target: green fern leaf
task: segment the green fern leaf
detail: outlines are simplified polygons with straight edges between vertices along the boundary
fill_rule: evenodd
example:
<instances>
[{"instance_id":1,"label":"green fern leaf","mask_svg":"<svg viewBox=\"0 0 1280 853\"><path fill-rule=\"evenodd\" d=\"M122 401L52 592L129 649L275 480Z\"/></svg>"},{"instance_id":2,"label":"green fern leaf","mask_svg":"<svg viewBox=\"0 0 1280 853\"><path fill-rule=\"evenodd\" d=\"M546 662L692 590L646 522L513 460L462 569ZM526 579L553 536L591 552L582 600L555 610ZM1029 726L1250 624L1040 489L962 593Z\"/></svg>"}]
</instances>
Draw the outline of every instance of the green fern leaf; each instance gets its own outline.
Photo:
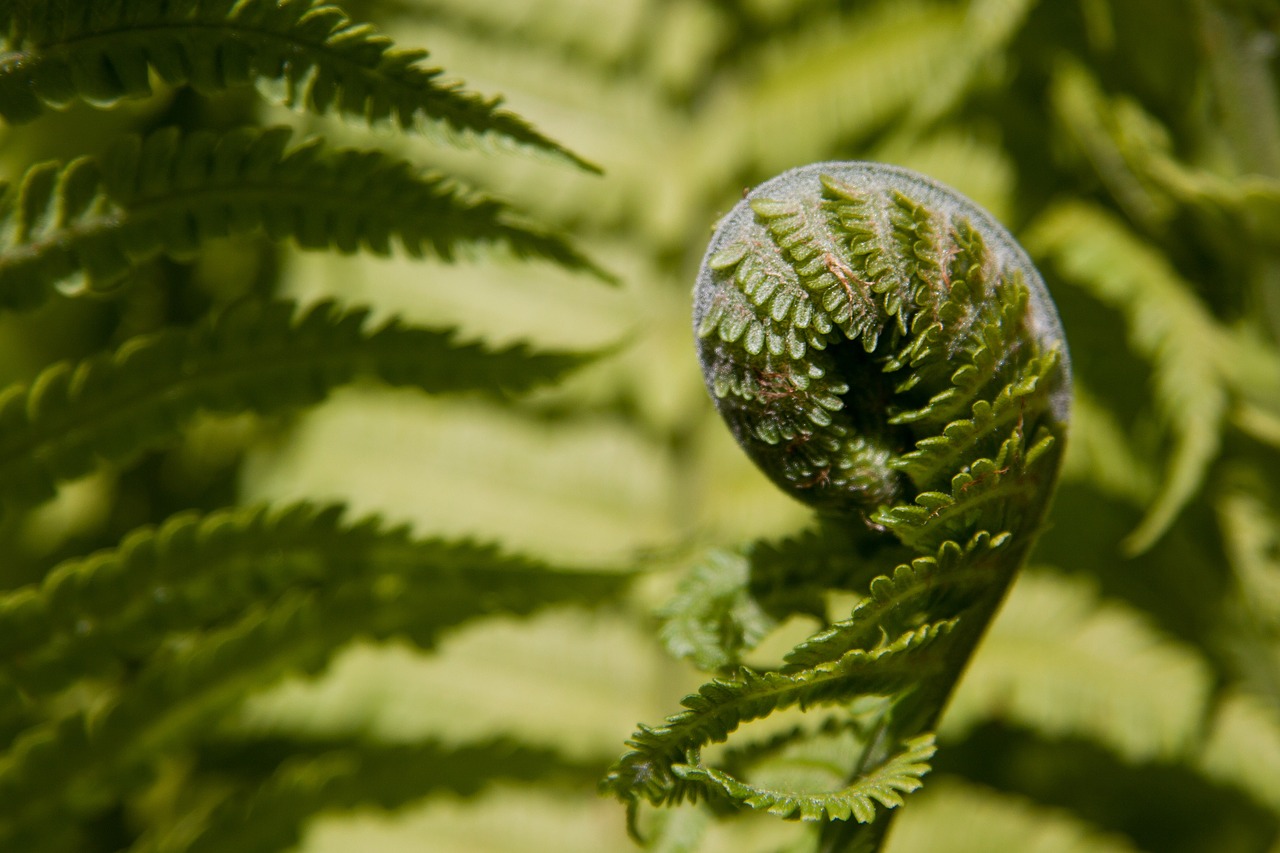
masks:
<instances>
[{"instance_id":1,"label":"green fern leaf","mask_svg":"<svg viewBox=\"0 0 1280 853\"><path fill-rule=\"evenodd\" d=\"M1044 484L1053 474L1056 463L1053 435L1042 428L1027 448L1018 426L1001 445L996 457L977 459L951 478L949 491L928 491L920 493L913 504L900 504L883 508L872 516L873 520L891 530L905 543L927 552L936 550L949 540L965 540L983 529L1015 534L1038 522L1035 514L1025 511Z\"/></svg>"},{"instance_id":2,"label":"green fern leaf","mask_svg":"<svg viewBox=\"0 0 1280 853\"><path fill-rule=\"evenodd\" d=\"M1076 383L1073 400L1073 430L1064 459L1063 478L1077 480L1112 496L1118 497L1139 508L1147 508L1156 489L1156 476L1150 465L1138 458L1127 435L1113 414L1081 384Z\"/></svg>"},{"instance_id":3,"label":"green fern leaf","mask_svg":"<svg viewBox=\"0 0 1280 853\"><path fill-rule=\"evenodd\" d=\"M944 738L984 720L995 719L1023 726L1051 737L1077 736L1101 743L1130 760L1172 759L1185 754L1198 735L1211 681L1206 663L1197 653L1159 634L1135 611L1117 602L1101 602L1085 582L1040 571L1027 571L1016 581L1008 599L962 681L942 726Z\"/></svg>"},{"instance_id":4,"label":"green fern leaf","mask_svg":"<svg viewBox=\"0 0 1280 853\"><path fill-rule=\"evenodd\" d=\"M1280 816L1280 781L1274 771L1280 761L1280 713L1275 706L1253 695L1237 692L1226 695L1219 703L1214 713L1208 739L1198 757L1198 764L1209 777L1236 788Z\"/></svg>"},{"instance_id":5,"label":"green fern leaf","mask_svg":"<svg viewBox=\"0 0 1280 853\"><path fill-rule=\"evenodd\" d=\"M439 126L450 136L500 139L556 154L592 171L596 168L534 130L524 119L499 108L499 100L486 98L440 80L441 71L420 66L426 51L397 49L370 25L352 22L339 8L314 0L129 0L92 4L16 0L0 5L0 29L5 35L4 52L0 56L0 116L11 123L25 121L77 99L101 105L151 94L151 74L171 85L188 84L203 92L217 92L239 85L256 84L287 106L322 114L334 113L374 124L393 122L405 129Z\"/></svg>"},{"instance_id":6,"label":"green fern leaf","mask_svg":"<svg viewBox=\"0 0 1280 853\"><path fill-rule=\"evenodd\" d=\"M952 540L944 543L933 557L922 557L898 566L891 574L878 577L871 582L869 595L855 606L850 617L834 624L798 645L787 654L785 672L799 671L838 659L851 650L876 647L888 626L898 625L903 630L927 612L935 615L958 616L963 604L972 600L974 592L987 583L994 567L1004 560L1011 538L1008 533L993 537L984 532L975 535L964 548Z\"/></svg>"},{"instance_id":7,"label":"green fern leaf","mask_svg":"<svg viewBox=\"0 0 1280 853\"><path fill-rule=\"evenodd\" d=\"M754 647L776 624L749 592L749 562L744 555L719 549L706 555L683 580L674 599L665 606L660 614L664 621L661 631L662 639L673 656L691 659L701 670L714 670L739 664L741 653Z\"/></svg>"},{"instance_id":8,"label":"green fern leaf","mask_svg":"<svg viewBox=\"0 0 1280 853\"><path fill-rule=\"evenodd\" d=\"M813 161L838 149L839 142L862 137L903 111L935 85L963 22L963 15L953 6L935 3L888 3L846 20L815 14L772 51L775 61L761 63L760 56L745 54L750 67L746 85L728 92L721 102L712 104L700 126L706 134L705 145L719 156L700 161L711 168L697 178L710 186L732 184L732 173L747 164L770 171L788 164ZM716 131L727 126L742 129L730 136ZM857 97L850 98L849 81L857 81ZM812 109L814 103L832 106L828 109Z\"/></svg>"},{"instance_id":9,"label":"green fern leaf","mask_svg":"<svg viewBox=\"0 0 1280 853\"><path fill-rule=\"evenodd\" d=\"M681 778L675 767L689 762L704 745L723 741L742 724L797 705L803 708L847 701L855 697L900 689L941 664L929 654L929 647L952 630L955 622L945 621L923 626L873 650L852 650L837 660L792 673L757 673L744 668L734 681L713 680L681 702L687 710L668 718L664 725L654 728L642 725L627 743L632 747L611 769L600 787L627 801L643 797L656 804L673 803L698 796L699 780Z\"/></svg>"},{"instance_id":10,"label":"green fern leaf","mask_svg":"<svg viewBox=\"0 0 1280 853\"><path fill-rule=\"evenodd\" d=\"M779 620L794 613L804 613L823 619L826 615L825 593L830 590L861 591L875 578L900 562L910 560L912 554L895 542L875 535L870 528L836 523L819 517L817 527L778 542L755 542L746 547L751 592L770 615Z\"/></svg>"},{"instance_id":11,"label":"green fern leaf","mask_svg":"<svg viewBox=\"0 0 1280 853\"><path fill-rule=\"evenodd\" d=\"M673 770L681 780L717 786L734 800L757 810L763 810L778 816L812 821L853 819L860 823L869 823L875 818L877 802L885 808L895 808L903 803L902 795L921 788L921 777L930 770L927 762L936 752L933 734L925 734L911 739L882 764L863 773L851 784L839 790L819 793L800 793L768 789L744 783L723 772L710 768L676 765Z\"/></svg>"},{"instance_id":12,"label":"green fern leaf","mask_svg":"<svg viewBox=\"0 0 1280 853\"><path fill-rule=\"evenodd\" d=\"M994 851L1016 851L1020 853L1138 853L1137 849L1121 836L1101 832L1067 813L963 782L955 778L943 778L931 781L929 787L898 820L885 853L990 853Z\"/></svg>"},{"instance_id":13,"label":"green fern leaf","mask_svg":"<svg viewBox=\"0 0 1280 853\"><path fill-rule=\"evenodd\" d=\"M1222 351L1217 342L1227 337L1187 284L1158 252L1138 239L1122 223L1102 209L1082 203L1066 203L1047 212L1032 226L1026 242L1035 252L1053 261L1068 280L1074 281L1126 316L1132 346L1153 364L1153 402L1169 430L1173 445L1159 492L1138 527L1129 535L1125 546L1132 552L1143 552L1165 532L1202 483L1208 466L1217 454L1228 400L1226 384L1214 355Z\"/></svg>"},{"instance_id":14,"label":"green fern leaf","mask_svg":"<svg viewBox=\"0 0 1280 853\"><path fill-rule=\"evenodd\" d=\"M369 373L392 385L406 385L433 392L522 390L556 377L584 360L566 353L532 353L522 345L494 352L478 344L457 344L450 333L403 327L396 320L366 331L367 310L342 311L330 303L317 304L295 318L294 304L245 302L191 331L172 329L128 341L114 352L99 354L76 364L62 363L46 369L30 386L15 385L0 393L0 501L25 505L51 497L55 483L91 472L99 460L123 464L141 452L175 440L183 424L199 411L278 413L309 406L323 399L332 389Z\"/></svg>"},{"instance_id":15,"label":"green fern leaf","mask_svg":"<svg viewBox=\"0 0 1280 853\"><path fill-rule=\"evenodd\" d=\"M494 782L535 782L545 786L579 784L590 778L597 768L592 764L572 760L551 750L504 740L452 747L435 742L387 745L358 741L249 740L241 741L218 740L199 747L199 773L189 783L217 786L220 778L234 777L241 784L234 794L224 799L206 815L199 808L179 813L131 849L135 853L213 853L234 849L242 853L271 853L296 847L311 816L365 808L395 809L442 790L458 796L472 796Z\"/></svg>"},{"instance_id":16,"label":"green fern leaf","mask_svg":"<svg viewBox=\"0 0 1280 853\"><path fill-rule=\"evenodd\" d=\"M1270 638L1269 650L1259 649L1257 665L1247 668L1258 673L1257 683L1260 690L1267 691L1271 681L1272 663L1280 663L1280 512L1269 500L1268 490L1248 475L1237 474L1235 482L1217 498L1216 508L1226 552L1231 566L1238 605L1245 617L1240 628L1244 633L1252 633L1265 643ZM1269 691L1280 703L1280 691L1273 686Z\"/></svg>"},{"instance_id":17,"label":"green fern leaf","mask_svg":"<svg viewBox=\"0 0 1280 853\"><path fill-rule=\"evenodd\" d=\"M59 567L39 589L35 606L23 595L26 633L9 641L36 650L7 662L6 670L37 702L47 700L48 719L18 734L0 770L0 790L5 792L6 811L0 823L0 844L12 847L57 815L82 821L107 801L144 785L152 762L187 746L212 721L224 717L252 689L268 685L289 672L318 672L339 648L357 637L406 636L427 647L446 629L493 612L527 614L550 604L599 601L621 593L629 579L623 574L562 571L471 545L412 541L405 530L381 531L375 521L339 525L337 513L302 506L272 516L259 510L232 510L207 517L179 516L160 528L136 533L119 549ZM56 704L59 687L86 678L82 701ZM115 606L103 610L103 589L111 590Z\"/></svg>"},{"instance_id":18,"label":"green fern leaf","mask_svg":"<svg viewBox=\"0 0 1280 853\"><path fill-rule=\"evenodd\" d=\"M1280 222L1280 182L1275 175L1248 171L1244 174L1227 176L1182 161L1175 155L1171 131L1137 101L1125 96L1109 97L1095 77L1080 63L1063 61L1055 71L1051 93L1061 125L1082 152L1117 203L1131 219L1156 233L1166 228L1180 205L1194 215L1203 232L1229 231L1233 239L1243 238L1272 252L1277 246L1277 226Z\"/></svg>"},{"instance_id":19,"label":"green fern leaf","mask_svg":"<svg viewBox=\"0 0 1280 853\"><path fill-rule=\"evenodd\" d=\"M521 223L511 208L441 177L420 175L410 164L375 151L326 150L317 139L291 147L288 128L238 129L221 135L204 132L183 135L171 128L143 138L129 137L113 146L102 163L84 157L62 168L46 163L30 169L12 196L0 201L0 306L27 308L41 303L55 284L66 294L105 290L127 275L136 264L162 253L183 257L196 252L202 242L213 238L262 232L274 239L293 238L305 249L332 248L349 254L361 249L389 255L393 236L414 257L429 250L448 260L463 246L495 244L523 257L536 257L610 278L561 239Z\"/></svg>"},{"instance_id":20,"label":"green fern leaf","mask_svg":"<svg viewBox=\"0 0 1280 853\"><path fill-rule=\"evenodd\" d=\"M980 79L980 75L998 63L1035 4L1035 0L977 0L969 5L963 25L964 37L958 40L946 58L947 66L938 71L935 85L925 88L907 116L907 126L913 128L927 126L952 110Z\"/></svg>"},{"instance_id":21,"label":"green fern leaf","mask_svg":"<svg viewBox=\"0 0 1280 853\"><path fill-rule=\"evenodd\" d=\"M374 518L355 523L342 522L342 507L300 504L277 510L254 508L176 515L159 527L133 531L117 548L59 564L38 587L27 587L0 596L0 635L5 658L0 670L32 696L53 693L84 677L119 677L134 660L143 660L171 634L207 629L228 623L256 603L282 596L291 589L319 588L336 573L346 582L411 573L432 576L431 603L421 609L410 634L427 647L442 629L497 609L521 614L545 597L589 601L621 588L625 575L582 572L562 577L537 564L501 555L492 547L411 538L408 528L383 529Z\"/></svg>"},{"instance_id":22,"label":"green fern leaf","mask_svg":"<svg viewBox=\"0 0 1280 853\"><path fill-rule=\"evenodd\" d=\"M890 461L891 466L907 474L919 489L933 489L941 485L938 478L963 467L968 460L994 453L1007 435L1006 430L1016 432L1021 428L1022 414L1028 405L1042 405L1047 396L1046 385L1050 384L1058 359L1056 351L1052 351L1026 364L1023 376L1005 386L992 401L980 399L972 403L971 418L949 422L939 435L918 440L915 450Z\"/></svg>"}]
</instances>

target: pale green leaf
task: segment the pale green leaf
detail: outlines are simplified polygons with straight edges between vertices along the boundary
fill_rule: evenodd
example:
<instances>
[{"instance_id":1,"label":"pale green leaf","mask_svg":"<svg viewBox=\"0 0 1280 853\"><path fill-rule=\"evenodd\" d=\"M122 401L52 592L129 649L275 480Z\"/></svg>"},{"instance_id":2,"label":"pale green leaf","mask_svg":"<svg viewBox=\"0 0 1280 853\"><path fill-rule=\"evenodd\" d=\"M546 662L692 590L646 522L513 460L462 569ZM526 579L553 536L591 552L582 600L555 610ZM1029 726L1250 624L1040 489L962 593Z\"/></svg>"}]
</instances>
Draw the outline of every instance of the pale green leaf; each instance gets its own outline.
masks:
<instances>
[{"instance_id":1,"label":"pale green leaf","mask_svg":"<svg viewBox=\"0 0 1280 853\"><path fill-rule=\"evenodd\" d=\"M933 781L899 817L890 837L885 853L996 853L1137 853L1137 848L1121 836L1105 834L1074 817L1069 812L1043 807L1017 797L963 783L951 777Z\"/></svg>"},{"instance_id":2,"label":"pale green leaf","mask_svg":"<svg viewBox=\"0 0 1280 853\"><path fill-rule=\"evenodd\" d=\"M1153 365L1153 402L1169 431L1171 446L1160 488L1140 525L1127 537L1126 548L1132 553L1148 549L1168 528L1201 486L1209 465L1218 454L1228 397L1222 374L1215 357L1224 333L1193 291L1162 254L1133 234L1123 223L1103 209L1080 202L1068 202L1044 212L1025 237L1032 252L1053 263L1066 279L1084 288L1125 317L1132 347Z\"/></svg>"},{"instance_id":3,"label":"pale green leaf","mask_svg":"<svg viewBox=\"0 0 1280 853\"><path fill-rule=\"evenodd\" d=\"M1207 662L1194 651L1158 633L1140 613L1117 602L1100 600L1087 581L1038 570L1024 570L970 665L943 720L942 739L958 736L982 721L999 721L1020 726L1051 738L1082 737L1104 745L1130 761L1172 760L1185 755L1197 738L1210 684Z\"/></svg>"}]
</instances>

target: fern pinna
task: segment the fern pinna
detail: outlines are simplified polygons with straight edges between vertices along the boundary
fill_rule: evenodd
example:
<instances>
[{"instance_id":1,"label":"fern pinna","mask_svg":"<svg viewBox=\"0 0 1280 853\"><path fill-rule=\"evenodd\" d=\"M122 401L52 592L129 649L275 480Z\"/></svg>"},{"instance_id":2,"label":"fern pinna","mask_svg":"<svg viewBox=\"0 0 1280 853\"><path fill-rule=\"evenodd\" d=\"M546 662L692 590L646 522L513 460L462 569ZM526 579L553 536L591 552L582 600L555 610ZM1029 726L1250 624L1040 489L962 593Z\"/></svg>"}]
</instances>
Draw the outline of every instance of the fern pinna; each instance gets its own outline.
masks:
<instances>
[{"instance_id":1,"label":"fern pinna","mask_svg":"<svg viewBox=\"0 0 1280 853\"><path fill-rule=\"evenodd\" d=\"M722 416L747 454L784 491L818 510L828 533L786 547L793 577L781 585L748 553L741 581L773 616L809 605L795 586L864 593L851 615L797 645L776 671L736 667L737 648L719 656L723 675L683 701L685 710L656 727L641 727L603 785L635 806L642 799L661 806L706 797L793 818L829 821L821 850L876 850L889 822L874 806L893 807L920 784L934 750L932 735L948 696L1035 538L1054 488L1069 413L1070 378L1067 348L1054 305L1028 256L990 215L955 192L908 170L870 163L827 162L794 169L758 187L721 221L705 257L695 291L695 326L706 384ZM769 759L802 743L804 725L760 748L732 746L719 767L703 751L732 737L739 726L793 706L834 711L827 720L852 740L842 782L827 787L770 781ZM846 552L844 564L824 553L823 538ZM831 754L833 740L809 727L809 734Z\"/></svg>"},{"instance_id":2,"label":"fern pinna","mask_svg":"<svg viewBox=\"0 0 1280 853\"><path fill-rule=\"evenodd\" d=\"M574 168L595 169L514 114L422 65L423 51L397 49L387 37L316 0L120 0L104 3L21 1L0 3L0 118L37 139L50 109L99 109L113 135L67 158L28 165L0 193L0 310L84 327L81 339L31 348L47 359L5 369L0 399L0 757L0 850L278 851L295 845L308 820L321 810L398 806L439 790L472 795L491 779L578 780L599 771L547 749L500 739L470 744L431 742L401 748L360 739L251 734L235 723L247 697L293 673L316 673L355 639L400 640L430 650L452 629L491 614L528 615L548 607L599 606L627 589L627 572L565 568L472 541L422 538L373 516L352 520L341 505L303 500L283 507L226 505L234 491L179 494L137 472L190 441L193 423L231 416L256 416L256 430L316 405L337 389L367 379L432 394L469 394L509 408L512 395L558 379L588 359L582 354L462 340L456 329L416 328L397 318L369 322L370 308L275 295L270 273L258 284L221 280L197 289L189 270L220 252L274 255L287 240L302 249L435 256L447 263L480 247L608 277L564 238L481 189L373 147L337 147L281 127L227 123L254 95L318 116L333 115L450 142L539 150ZM25 546L24 528L73 481L97 481L114 506L95 537L44 550Z\"/></svg>"}]
</instances>

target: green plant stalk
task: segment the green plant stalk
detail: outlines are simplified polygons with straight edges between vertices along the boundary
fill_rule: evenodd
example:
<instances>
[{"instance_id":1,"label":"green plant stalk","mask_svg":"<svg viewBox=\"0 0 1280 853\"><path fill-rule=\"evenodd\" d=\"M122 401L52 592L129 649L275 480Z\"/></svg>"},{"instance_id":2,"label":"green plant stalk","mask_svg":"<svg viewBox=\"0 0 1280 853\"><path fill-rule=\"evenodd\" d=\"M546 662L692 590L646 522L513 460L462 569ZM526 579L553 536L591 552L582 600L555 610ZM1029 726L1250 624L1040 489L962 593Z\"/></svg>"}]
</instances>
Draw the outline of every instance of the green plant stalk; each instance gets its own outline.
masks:
<instances>
[{"instance_id":1,"label":"green plant stalk","mask_svg":"<svg viewBox=\"0 0 1280 853\"><path fill-rule=\"evenodd\" d=\"M948 702L1022 565L1032 542L1028 542L1024 548L1001 563L981 595L965 612L945 649L946 661L936 677L921 682L897 708L895 716L876 739L868 744L851 779L864 768L882 763L887 759L890 746L906 739L915 733L936 729ZM898 810L890 810L869 825L850 821L832 821L823 827L816 853L856 853L879 850L886 839Z\"/></svg>"}]
</instances>

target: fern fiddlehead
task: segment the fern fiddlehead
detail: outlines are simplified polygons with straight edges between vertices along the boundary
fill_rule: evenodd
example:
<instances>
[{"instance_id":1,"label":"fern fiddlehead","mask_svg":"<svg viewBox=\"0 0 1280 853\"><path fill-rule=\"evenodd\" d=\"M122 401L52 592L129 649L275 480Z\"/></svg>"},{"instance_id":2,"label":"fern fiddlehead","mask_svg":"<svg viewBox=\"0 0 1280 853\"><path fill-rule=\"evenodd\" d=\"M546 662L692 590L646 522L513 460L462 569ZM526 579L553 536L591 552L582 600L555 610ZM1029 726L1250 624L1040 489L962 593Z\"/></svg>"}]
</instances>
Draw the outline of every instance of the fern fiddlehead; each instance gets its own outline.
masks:
<instances>
[{"instance_id":1,"label":"fern fiddlehead","mask_svg":"<svg viewBox=\"0 0 1280 853\"><path fill-rule=\"evenodd\" d=\"M874 806L892 807L919 784L933 750L932 734L947 698L1037 534L1053 491L1070 409L1070 361L1055 307L1027 254L989 214L958 193L910 171L878 164L830 162L794 169L756 188L718 224L695 287L694 323L705 380L716 406L746 453L781 489L816 509L826 524L854 543L873 580L849 618L833 623L792 650L780 669L763 673L744 668L705 686L660 727L640 727L603 785L633 805L644 799L659 805L710 796L788 817L826 821L819 850L877 850L889 822ZM703 747L729 738L742 724L790 706L829 706L857 717L855 761L843 769L842 783L823 790L756 783L746 763L727 761L725 770L702 758ZM836 589L843 581L814 560L812 581Z\"/></svg>"}]
</instances>

